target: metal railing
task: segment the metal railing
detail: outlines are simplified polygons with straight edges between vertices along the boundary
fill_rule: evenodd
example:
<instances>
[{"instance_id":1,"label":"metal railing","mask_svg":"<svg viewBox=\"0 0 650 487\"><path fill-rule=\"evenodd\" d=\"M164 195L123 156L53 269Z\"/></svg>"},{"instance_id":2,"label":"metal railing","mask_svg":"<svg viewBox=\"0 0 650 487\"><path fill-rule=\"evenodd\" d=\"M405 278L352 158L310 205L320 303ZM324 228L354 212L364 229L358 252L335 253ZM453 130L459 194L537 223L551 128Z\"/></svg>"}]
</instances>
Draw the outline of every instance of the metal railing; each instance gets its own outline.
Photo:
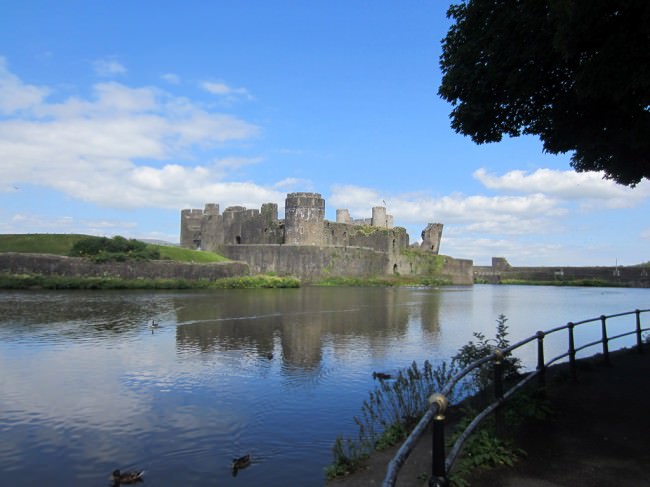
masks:
<instances>
[{"instance_id":1,"label":"metal railing","mask_svg":"<svg viewBox=\"0 0 650 487\"><path fill-rule=\"evenodd\" d=\"M498 409L500 405L521 389L536 376L540 387L545 386L545 371L548 366L568 356L571 378L576 381L576 353L602 343L602 354L604 363L610 366L609 342L627 336L636 335L636 347L639 353L643 353L643 332L650 331L649 327L643 328L641 322L641 314L650 312L650 309L636 310L574 322L545 331L539 331L535 334L501 350L497 349L490 355L474 362L455 375L441 391L433 394L429 399L430 406L416 426L389 463L382 487L394 487L400 469L431 422L432 424L432 474L429 483L429 487L444 487L449 485L448 475L465 442L483 420ZM473 371L492 361L494 368L494 388L495 400L476 416L460 435L445 458L444 424L447 405L447 399L460 381ZM536 370L529 373L507 391L503 392L503 359L515 350L534 341L537 341L537 363ZM545 362L544 349L544 338L563 330L568 330L568 351ZM581 325L601 321L601 339L575 347L575 328ZM613 336L607 336L607 319L635 315L636 319L634 330Z\"/></svg>"}]
</instances>

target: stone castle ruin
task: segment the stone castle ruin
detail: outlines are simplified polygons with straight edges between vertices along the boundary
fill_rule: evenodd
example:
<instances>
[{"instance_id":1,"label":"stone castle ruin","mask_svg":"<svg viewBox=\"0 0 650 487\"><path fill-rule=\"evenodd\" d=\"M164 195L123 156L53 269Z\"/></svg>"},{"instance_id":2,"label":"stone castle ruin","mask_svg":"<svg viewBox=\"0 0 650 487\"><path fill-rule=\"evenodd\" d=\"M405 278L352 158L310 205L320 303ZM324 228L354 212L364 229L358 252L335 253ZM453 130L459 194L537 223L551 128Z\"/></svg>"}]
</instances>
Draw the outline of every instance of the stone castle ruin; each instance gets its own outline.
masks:
<instances>
[{"instance_id":1,"label":"stone castle ruin","mask_svg":"<svg viewBox=\"0 0 650 487\"><path fill-rule=\"evenodd\" d=\"M308 280L328 276L364 276L402 274L430 274L435 258L439 251L443 225L439 223L431 223L422 232L422 243L418 246L409 246L409 235L403 227L394 227L393 216L387 214L385 207L373 207L370 219L353 220L347 209L336 210L336 222L325 220L325 201L319 193L296 192L288 194L285 201L285 219L278 219L278 206L274 203L263 204L259 210L236 206L227 207L220 215L219 204L209 203L202 209L186 209L181 211L181 246L186 248L213 251L232 259L247 262L254 273L274 272L283 275L294 275ZM455 261L469 263L469 278L471 284L471 261Z\"/></svg>"}]
</instances>

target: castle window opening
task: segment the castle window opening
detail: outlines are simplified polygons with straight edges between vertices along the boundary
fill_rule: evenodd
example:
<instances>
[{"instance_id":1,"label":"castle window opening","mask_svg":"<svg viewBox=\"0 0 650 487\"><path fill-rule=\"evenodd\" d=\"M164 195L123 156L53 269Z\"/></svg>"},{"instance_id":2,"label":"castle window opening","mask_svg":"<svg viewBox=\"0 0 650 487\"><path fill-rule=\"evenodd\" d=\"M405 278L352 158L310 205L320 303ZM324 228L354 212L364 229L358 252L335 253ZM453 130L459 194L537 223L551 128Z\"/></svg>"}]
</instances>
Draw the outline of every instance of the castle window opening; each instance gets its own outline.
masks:
<instances>
[{"instance_id":1,"label":"castle window opening","mask_svg":"<svg viewBox=\"0 0 650 487\"><path fill-rule=\"evenodd\" d=\"M393 274L398 274L398 266L399 265L395 264L393 266Z\"/></svg>"},{"instance_id":2,"label":"castle window opening","mask_svg":"<svg viewBox=\"0 0 650 487\"><path fill-rule=\"evenodd\" d=\"M237 235L236 238L236 244L241 244L241 236Z\"/></svg>"}]
</instances>

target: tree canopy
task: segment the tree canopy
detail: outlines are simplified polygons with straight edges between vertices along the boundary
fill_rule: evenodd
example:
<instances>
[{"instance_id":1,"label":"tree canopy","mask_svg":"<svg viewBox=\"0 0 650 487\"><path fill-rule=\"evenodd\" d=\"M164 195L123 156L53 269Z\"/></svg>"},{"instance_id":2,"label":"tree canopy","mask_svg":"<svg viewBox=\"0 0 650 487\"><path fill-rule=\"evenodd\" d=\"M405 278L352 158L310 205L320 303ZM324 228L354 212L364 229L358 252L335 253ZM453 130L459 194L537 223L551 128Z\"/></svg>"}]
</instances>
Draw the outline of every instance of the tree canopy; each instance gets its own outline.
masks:
<instances>
[{"instance_id":1,"label":"tree canopy","mask_svg":"<svg viewBox=\"0 0 650 487\"><path fill-rule=\"evenodd\" d=\"M439 94L454 105L450 116L452 129L472 138L475 143L498 142L504 135L514 137L524 134L539 135L545 151L553 154L572 152L571 165L576 171L604 171L605 176L623 185L634 186L644 178L650 179L650 0L467 0L449 7L448 16L453 22L443 42L443 51L440 60L443 76Z\"/></svg>"}]
</instances>

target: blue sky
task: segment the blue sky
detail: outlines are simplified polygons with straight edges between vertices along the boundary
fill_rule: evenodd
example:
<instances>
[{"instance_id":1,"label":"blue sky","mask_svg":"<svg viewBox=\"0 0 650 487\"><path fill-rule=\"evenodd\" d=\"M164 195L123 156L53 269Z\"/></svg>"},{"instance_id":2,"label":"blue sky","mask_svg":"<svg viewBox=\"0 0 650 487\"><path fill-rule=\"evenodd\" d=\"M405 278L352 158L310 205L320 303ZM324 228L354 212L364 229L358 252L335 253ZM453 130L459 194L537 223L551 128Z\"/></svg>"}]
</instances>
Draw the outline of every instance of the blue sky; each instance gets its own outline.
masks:
<instances>
[{"instance_id":1,"label":"blue sky","mask_svg":"<svg viewBox=\"0 0 650 487\"><path fill-rule=\"evenodd\" d=\"M449 128L450 106L438 97L440 44L448 28L446 1L170 1L29 1L5 3L0 20L0 233L79 233L179 241L180 209L201 208L209 202L258 208L265 202L277 202L282 216L286 192L316 191L326 199L326 217L334 221L337 208L348 208L354 218L370 217L371 207L385 204L397 225L406 227L413 243L429 221L445 224L441 253L487 265L492 256L506 256L513 265L628 265L650 261L650 184L646 179L633 190L602 179L600 173L574 173L566 156L545 155L537 138L525 137L479 146Z\"/></svg>"}]
</instances>

